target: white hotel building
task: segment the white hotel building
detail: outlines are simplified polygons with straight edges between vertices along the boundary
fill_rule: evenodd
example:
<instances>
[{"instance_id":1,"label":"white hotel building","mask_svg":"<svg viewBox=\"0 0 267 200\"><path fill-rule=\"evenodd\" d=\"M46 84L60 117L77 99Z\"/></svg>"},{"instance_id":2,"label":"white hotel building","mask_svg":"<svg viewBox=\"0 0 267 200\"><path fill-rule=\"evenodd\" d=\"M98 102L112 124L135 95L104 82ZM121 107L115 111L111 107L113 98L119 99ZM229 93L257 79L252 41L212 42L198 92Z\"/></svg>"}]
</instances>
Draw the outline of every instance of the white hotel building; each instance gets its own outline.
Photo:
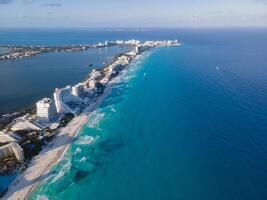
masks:
<instances>
[{"instance_id":1,"label":"white hotel building","mask_svg":"<svg viewBox=\"0 0 267 200\"><path fill-rule=\"evenodd\" d=\"M54 102L49 98L44 98L36 103L37 111L37 116L41 122L46 122L46 123L50 122L55 118L56 114L56 108Z\"/></svg>"}]
</instances>

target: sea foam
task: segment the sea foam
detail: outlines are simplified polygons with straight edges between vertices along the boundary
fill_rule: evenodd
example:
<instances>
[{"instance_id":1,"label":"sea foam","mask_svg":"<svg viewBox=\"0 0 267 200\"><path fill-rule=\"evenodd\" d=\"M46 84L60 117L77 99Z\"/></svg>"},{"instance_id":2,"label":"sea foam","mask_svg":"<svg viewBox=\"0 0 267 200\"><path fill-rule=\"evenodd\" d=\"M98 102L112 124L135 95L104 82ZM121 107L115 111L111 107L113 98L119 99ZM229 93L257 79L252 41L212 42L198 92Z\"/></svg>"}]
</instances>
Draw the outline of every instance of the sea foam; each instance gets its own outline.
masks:
<instances>
[{"instance_id":1,"label":"sea foam","mask_svg":"<svg viewBox=\"0 0 267 200\"><path fill-rule=\"evenodd\" d=\"M81 152L81 148L77 147L79 148L76 148L75 153L75 155L79 154Z\"/></svg>"},{"instance_id":2,"label":"sea foam","mask_svg":"<svg viewBox=\"0 0 267 200\"><path fill-rule=\"evenodd\" d=\"M94 138L95 137L91 136L85 135L86 136L79 137L78 141L77 139L77 144L81 145L90 144L93 142Z\"/></svg>"},{"instance_id":3,"label":"sea foam","mask_svg":"<svg viewBox=\"0 0 267 200\"><path fill-rule=\"evenodd\" d=\"M38 195L37 198L37 200L49 200L49 198L45 195Z\"/></svg>"},{"instance_id":4,"label":"sea foam","mask_svg":"<svg viewBox=\"0 0 267 200\"><path fill-rule=\"evenodd\" d=\"M97 110L98 111L94 111L89 118L88 123L88 127L91 128L99 128L99 124L102 119L104 118L105 114L100 112Z\"/></svg>"},{"instance_id":5,"label":"sea foam","mask_svg":"<svg viewBox=\"0 0 267 200\"><path fill-rule=\"evenodd\" d=\"M62 177L66 174L64 173L66 173L70 170L71 166L71 162L69 161L64 165L63 165L62 169L54 178L51 182L51 183L55 183L57 181Z\"/></svg>"}]
</instances>

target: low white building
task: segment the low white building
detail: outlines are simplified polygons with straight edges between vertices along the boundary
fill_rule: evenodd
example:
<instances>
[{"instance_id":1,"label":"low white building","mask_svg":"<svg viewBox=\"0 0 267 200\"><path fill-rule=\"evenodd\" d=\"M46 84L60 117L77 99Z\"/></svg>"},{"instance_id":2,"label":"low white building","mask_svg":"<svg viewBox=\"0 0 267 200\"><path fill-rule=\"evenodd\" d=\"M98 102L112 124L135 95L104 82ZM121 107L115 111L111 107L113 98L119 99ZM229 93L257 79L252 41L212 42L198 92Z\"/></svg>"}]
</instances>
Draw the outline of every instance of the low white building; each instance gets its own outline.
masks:
<instances>
[{"instance_id":1,"label":"low white building","mask_svg":"<svg viewBox=\"0 0 267 200\"><path fill-rule=\"evenodd\" d=\"M33 131L40 131L44 129L44 127L40 124L33 120L31 120L24 118L20 118L12 125L11 130L14 131L18 131L22 130Z\"/></svg>"},{"instance_id":2,"label":"low white building","mask_svg":"<svg viewBox=\"0 0 267 200\"><path fill-rule=\"evenodd\" d=\"M54 102L49 98L44 98L36 103L37 112L37 116L40 121L45 122L50 122L54 120L56 115L56 107Z\"/></svg>"},{"instance_id":3,"label":"low white building","mask_svg":"<svg viewBox=\"0 0 267 200\"><path fill-rule=\"evenodd\" d=\"M23 150L20 146L20 145L14 142L12 142L8 144L0 147L0 160L4 159L10 156L14 156L16 157L18 161L22 162L24 159L24 155Z\"/></svg>"},{"instance_id":4,"label":"low white building","mask_svg":"<svg viewBox=\"0 0 267 200\"><path fill-rule=\"evenodd\" d=\"M96 81L91 79L88 81L88 88L93 89L97 88L96 87Z\"/></svg>"},{"instance_id":5,"label":"low white building","mask_svg":"<svg viewBox=\"0 0 267 200\"><path fill-rule=\"evenodd\" d=\"M109 79L109 76L106 76L100 80L100 83L104 85L108 83Z\"/></svg>"},{"instance_id":6,"label":"low white building","mask_svg":"<svg viewBox=\"0 0 267 200\"><path fill-rule=\"evenodd\" d=\"M23 139L20 136L11 131L0 131L0 143L6 143L15 142L19 142Z\"/></svg>"},{"instance_id":7,"label":"low white building","mask_svg":"<svg viewBox=\"0 0 267 200\"><path fill-rule=\"evenodd\" d=\"M101 78L101 72L94 69L93 69L91 73L90 74L89 80L90 79L95 80L99 78L100 76Z\"/></svg>"}]
</instances>

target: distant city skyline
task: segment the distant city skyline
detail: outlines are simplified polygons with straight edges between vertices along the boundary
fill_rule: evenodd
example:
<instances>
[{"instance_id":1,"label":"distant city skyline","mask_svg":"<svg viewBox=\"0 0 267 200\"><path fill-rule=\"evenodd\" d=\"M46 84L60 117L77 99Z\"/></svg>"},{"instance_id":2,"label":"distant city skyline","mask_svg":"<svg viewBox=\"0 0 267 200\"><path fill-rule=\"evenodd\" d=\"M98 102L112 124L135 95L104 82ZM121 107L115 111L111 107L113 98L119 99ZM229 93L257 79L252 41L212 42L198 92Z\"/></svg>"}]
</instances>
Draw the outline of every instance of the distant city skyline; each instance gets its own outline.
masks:
<instances>
[{"instance_id":1,"label":"distant city skyline","mask_svg":"<svg viewBox=\"0 0 267 200\"><path fill-rule=\"evenodd\" d=\"M110 28L115 27L225 27L242 26L240 27L256 26L267 27L267 0L175 0L120 0L100 0L96 1L88 0L74 0L76 1L64 0L0 0L0 27L106 27Z\"/></svg>"}]
</instances>

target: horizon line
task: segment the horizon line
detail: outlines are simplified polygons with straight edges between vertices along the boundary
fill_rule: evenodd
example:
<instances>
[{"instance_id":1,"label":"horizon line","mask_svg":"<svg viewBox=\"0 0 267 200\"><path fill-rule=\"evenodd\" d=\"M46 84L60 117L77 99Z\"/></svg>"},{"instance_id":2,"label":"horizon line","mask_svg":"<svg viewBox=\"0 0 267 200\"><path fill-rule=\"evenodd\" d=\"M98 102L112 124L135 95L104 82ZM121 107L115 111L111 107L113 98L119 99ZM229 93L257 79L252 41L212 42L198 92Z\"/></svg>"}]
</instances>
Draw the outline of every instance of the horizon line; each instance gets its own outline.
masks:
<instances>
[{"instance_id":1,"label":"horizon line","mask_svg":"<svg viewBox=\"0 0 267 200\"><path fill-rule=\"evenodd\" d=\"M267 24L266 26L178 26L160 27L162 26L154 27L141 27L136 26L130 27L109 27L101 26L97 27L83 26L64 26L60 27L52 26L45 26L41 27L37 26L10 26L0 27L0 29L21 29L25 28L26 29L126 29L124 30L129 29L188 29L211 29L216 28L220 29L225 28L267 28Z\"/></svg>"}]
</instances>

